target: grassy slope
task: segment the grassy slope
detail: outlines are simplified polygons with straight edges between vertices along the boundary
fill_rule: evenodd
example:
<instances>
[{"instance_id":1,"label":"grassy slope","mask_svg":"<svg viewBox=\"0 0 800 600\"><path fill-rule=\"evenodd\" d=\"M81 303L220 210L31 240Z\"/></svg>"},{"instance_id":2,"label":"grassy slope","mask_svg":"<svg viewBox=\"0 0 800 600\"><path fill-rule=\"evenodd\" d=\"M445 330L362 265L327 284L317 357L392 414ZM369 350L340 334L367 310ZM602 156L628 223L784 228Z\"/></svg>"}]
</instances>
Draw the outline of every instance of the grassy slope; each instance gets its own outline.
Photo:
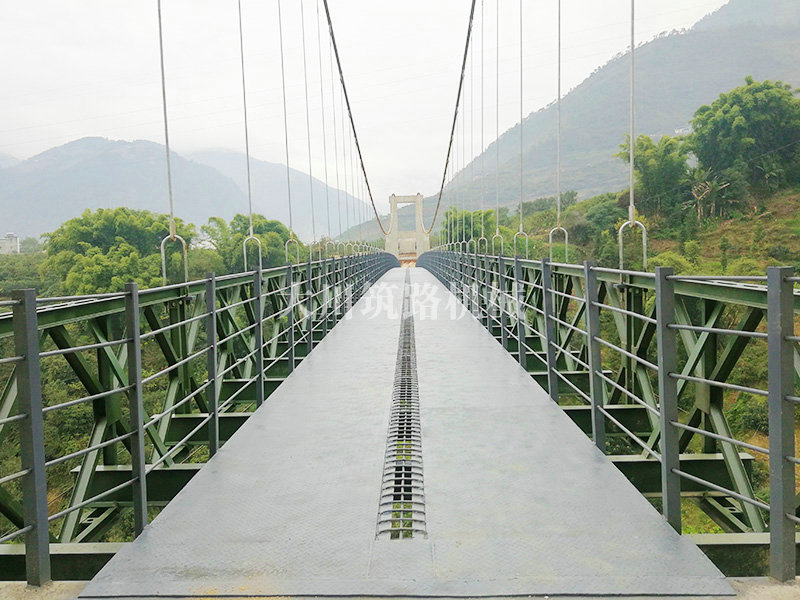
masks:
<instances>
[{"instance_id":1,"label":"grassy slope","mask_svg":"<svg viewBox=\"0 0 800 600\"><path fill-rule=\"evenodd\" d=\"M696 271L715 275L720 269L719 263L721 256L720 241L724 235L730 243L728 254L729 261L745 258L753 260L761 267L781 264L800 266L800 189L789 189L762 201L765 208L763 211L754 211L727 220L710 220L702 225L697 237L700 244L701 258ZM653 254L669 251L677 251L679 245L676 240L666 239L659 239L656 231L650 245ZM762 225L764 234L763 239L760 243L755 238L757 224Z\"/></svg>"}]
</instances>

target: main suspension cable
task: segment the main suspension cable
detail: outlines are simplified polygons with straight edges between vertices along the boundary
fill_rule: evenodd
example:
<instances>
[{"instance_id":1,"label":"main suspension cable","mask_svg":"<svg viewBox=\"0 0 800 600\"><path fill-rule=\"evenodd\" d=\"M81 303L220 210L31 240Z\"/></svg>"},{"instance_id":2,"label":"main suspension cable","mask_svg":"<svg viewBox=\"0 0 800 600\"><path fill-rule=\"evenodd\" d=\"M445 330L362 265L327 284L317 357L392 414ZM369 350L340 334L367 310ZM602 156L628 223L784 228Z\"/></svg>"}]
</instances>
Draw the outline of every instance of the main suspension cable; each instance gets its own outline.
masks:
<instances>
[{"instance_id":1,"label":"main suspension cable","mask_svg":"<svg viewBox=\"0 0 800 600\"><path fill-rule=\"evenodd\" d=\"M458 89L454 112L453 120L445 163L444 171L436 205L430 228L426 228L424 224L424 218L422 225L425 234L430 234L434 227L436 222L446 181L458 116L462 94L462 90L465 76L467 60L471 39L476 0L472 0L471 5L465 46L464 50Z\"/></svg>"},{"instance_id":2,"label":"main suspension cable","mask_svg":"<svg viewBox=\"0 0 800 600\"><path fill-rule=\"evenodd\" d=\"M329 7L328 0L323 0L329 28L329 33L337 63L341 83L341 87L347 107L348 114L353 136L354 137L361 168L365 181L366 187L369 194L370 202L376 219L383 234L388 236L391 231L391 222L389 230L385 229L380 219L374 200L368 178L359 141L348 94L347 93L344 75L335 36Z\"/></svg>"}]
</instances>

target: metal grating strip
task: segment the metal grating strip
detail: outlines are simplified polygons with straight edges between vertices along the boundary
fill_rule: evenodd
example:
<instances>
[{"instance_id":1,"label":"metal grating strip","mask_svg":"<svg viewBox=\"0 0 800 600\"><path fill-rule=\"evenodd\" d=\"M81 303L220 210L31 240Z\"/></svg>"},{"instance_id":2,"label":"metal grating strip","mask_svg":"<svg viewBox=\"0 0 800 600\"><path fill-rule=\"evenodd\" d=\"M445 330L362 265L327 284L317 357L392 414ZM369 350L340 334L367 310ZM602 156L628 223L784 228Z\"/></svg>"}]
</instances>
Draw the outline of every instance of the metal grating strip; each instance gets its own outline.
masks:
<instances>
[{"instance_id":1,"label":"metal grating strip","mask_svg":"<svg viewBox=\"0 0 800 600\"><path fill-rule=\"evenodd\" d=\"M415 535L427 535L425 517L422 452L418 384L414 332L414 323L408 271L407 270L404 285L402 316L389 426L377 526L377 536L393 539L411 538Z\"/></svg>"}]
</instances>

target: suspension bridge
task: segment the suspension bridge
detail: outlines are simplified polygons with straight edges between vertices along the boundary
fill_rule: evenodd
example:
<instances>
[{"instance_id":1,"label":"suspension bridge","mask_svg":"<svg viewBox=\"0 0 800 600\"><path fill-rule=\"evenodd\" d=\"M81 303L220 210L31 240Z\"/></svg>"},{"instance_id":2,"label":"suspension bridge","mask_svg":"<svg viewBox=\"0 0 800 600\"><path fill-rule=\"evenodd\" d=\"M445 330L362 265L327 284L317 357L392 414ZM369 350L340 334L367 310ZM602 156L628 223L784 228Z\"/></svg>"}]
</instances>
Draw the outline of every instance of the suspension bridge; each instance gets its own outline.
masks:
<instances>
[{"instance_id":1,"label":"suspension bridge","mask_svg":"<svg viewBox=\"0 0 800 600\"><path fill-rule=\"evenodd\" d=\"M0 474L0 579L27 580L33 586L54 580L91 580L79 597L89 599L274 597L511 597L511 596L721 597L735 594L726 576L768 574L782 582L797 576L798 490L796 445L800 335L795 330L800 280L790 267L770 267L764 276L678 276L667 266L648 272L645 224L638 220L631 193L628 220L620 230L620 267L529 258L521 250L528 238L521 226L508 250L498 229L464 240L466 221L429 242L455 162L450 156L459 130L463 141L466 66L472 62L473 20L483 20L484 2L472 2L447 159L432 224L425 225L421 195L393 197L385 251L365 242L322 242L316 231L306 259L293 233L285 246L286 265L264 268L250 197L250 235L243 241L244 272L189 281L187 247L175 230L171 178L167 180L172 229L162 240L163 287L140 290L134 282L115 293L41 298L25 289L0 302L0 440L15 447L16 464ZM373 201L341 66L327 0L331 73L337 64L343 124L347 118L351 153L350 183ZM768 406L767 433L759 439L737 439L728 423L727 393L764 397ZM45 440L57 435L60 419L84 419L86 439L46 453ZM760 387L744 385L736 378L760 346L767 358L768 375ZM624 229L641 229L643 272L624 268ZM64 396L43 395L42 365L57 365L65 380ZM407 201L417 207L414 232L399 232L396 205ZM160 3L162 98L169 174L169 130ZM690 508L719 533L694 534L684 525ZM170 282L170 248L183 260L183 279ZM241 4L239 6L243 107L248 130ZM631 89L634 90L635 13L631 1ZM51 482L68 476L70 491L58 496ZM558 216L549 241L569 234ZM111 531L127 540L105 541Z\"/></svg>"}]
</instances>

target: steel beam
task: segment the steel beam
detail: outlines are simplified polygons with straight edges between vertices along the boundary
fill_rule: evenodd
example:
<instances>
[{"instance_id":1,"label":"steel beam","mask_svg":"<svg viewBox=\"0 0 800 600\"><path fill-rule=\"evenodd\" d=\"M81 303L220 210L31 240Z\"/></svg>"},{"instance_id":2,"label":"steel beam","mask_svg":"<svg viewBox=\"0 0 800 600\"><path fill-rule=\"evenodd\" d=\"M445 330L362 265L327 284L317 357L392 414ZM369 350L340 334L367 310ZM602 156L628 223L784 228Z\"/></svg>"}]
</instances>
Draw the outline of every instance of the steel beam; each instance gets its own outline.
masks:
<instances>
[{"instance_id":1,"label":"steel beam","mask_svg":"<svg viewBox=\"0 0 800 600\"><path fill-rule=\"evenodd\" d=\"M47 485L45 467L44 426L36 298L35 290L27 289L12 293L12 298L16 303L13 308L14 326L14 353L23 359L16 368L19 412L27 417L20 422L19 434L21 469L28 472L21 481L24 523L28 530L25 536L26 576L28 584L38 586L48 583L51 578L49 550L49 529L47 499Z\"/></svg>"},{"instance_id":2,"label":"steel beam","mask_svg":"<svg viewBox=\"0 0 800 600\"><path fill-rule=\"evenodd\" d=\"M796 522L789 517L795 517L796 495L795 466L789 459L795 457L795 406L786 398L794 393L794 379L792 343L788 338L794 335L794 317L793 310L794 284L786 279L791 278L794 270L790 267L771 267L767 269L768 287L768 374L769 440L770 532L770 575L780 581L794 581L796 573L796 547L794 540L796 533Z\"/></svg>"}]
</instances>

